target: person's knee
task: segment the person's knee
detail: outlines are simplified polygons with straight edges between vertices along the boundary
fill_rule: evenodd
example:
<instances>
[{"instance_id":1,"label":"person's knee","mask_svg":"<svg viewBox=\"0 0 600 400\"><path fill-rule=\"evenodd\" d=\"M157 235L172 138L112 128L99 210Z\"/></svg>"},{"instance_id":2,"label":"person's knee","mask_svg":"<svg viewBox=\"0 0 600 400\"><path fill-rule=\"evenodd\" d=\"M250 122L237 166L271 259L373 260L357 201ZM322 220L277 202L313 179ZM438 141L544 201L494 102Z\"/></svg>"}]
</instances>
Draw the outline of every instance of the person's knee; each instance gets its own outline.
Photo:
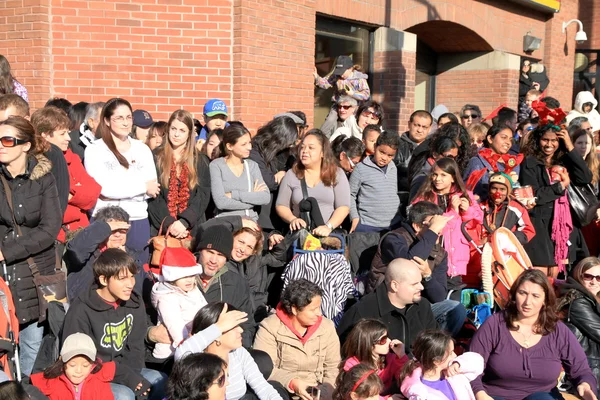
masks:
<instances>
[{"instance_id":1,"label":"person's knee","mask_svg":"<svg viewBox=\"0 0 600 400\"><path fill-rule=\"evenodd\" d=\"M135 395L133 391L129 388L126 386L118 384L111 383L110 386L115 400L135 400Z\"/></svg>"},{"instance_id":2,"label":"person's knee","mask_svg":"<svg viewBox=\"0 0 600 400\"><path fill-rule=\"evenodd\" d=\"M269 378L273 370L273 362L270 357L266 352L259 350L254 349L250 349L249 352L252 357L257 365L261 373L265 379Z\"/></svg>"},{"instance_id":3,"label":"person's knee","mask_svg":"<svg viewBox=\"0 0 600 400\"><path fill-rule=\"evenodd\" d=\"M454 308L449 311L449 316L453 316L452 317L455 321L460 322L462 323L465 319L467 315L467 311L463 304L462 303L458 303Z\"/></svg>"},{"instance_id":4,"label":"person's knee","mask_svg":"<svg viewBox=\"0 0 600 400\"><path fill-rule=\"evenodd\" d=\"M163 373L156 370L149 369L144 367L141 371L141 375L153 385L163 382L167 380L167 376Z\"/></svg>"},{"instance_id":5,"label":"person's knee","mask_svg":"<svg viewBox=\"0 0 600 400\"><path fill-rule=\"evenodd\" d=\"M284 387L280 382L271 380L267 382L273 386L273 387L281 397L284 400L289 400L291 399L290 392L284 388Z\"/></svg>"}]
</instances>

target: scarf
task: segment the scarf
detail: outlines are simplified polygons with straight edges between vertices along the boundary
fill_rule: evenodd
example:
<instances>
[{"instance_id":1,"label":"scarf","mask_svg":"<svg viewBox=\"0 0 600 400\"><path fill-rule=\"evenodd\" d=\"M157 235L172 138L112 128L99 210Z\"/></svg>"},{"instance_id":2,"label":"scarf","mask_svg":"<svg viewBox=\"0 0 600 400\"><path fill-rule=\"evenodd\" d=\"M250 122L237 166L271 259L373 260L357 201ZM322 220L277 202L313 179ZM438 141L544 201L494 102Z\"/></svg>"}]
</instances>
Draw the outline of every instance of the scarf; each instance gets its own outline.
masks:
<instances>
[{"instance_id":1,"label":"scarf","mask_svg":"<svg viewBox=\"0 0 600 400\"><path fill-rule=\"evenodd\" d=\"M553 217L551 238L555 243L554 258L560 272L564 272L565 268L565 261L568 257L568 243L570 234L573 230L573 226L567 194L566 190L562 196L554 201L554 213Z\"/></svg>"},{"instance_id":2,"label":"scarf","mask_svg":"<svg viewBox=\"0 0 600 400\"><path fill-rule=\"evenodd\" d=\"M304 345L316 331L317 331L321 324L323 317L321 316L315 324L307 328L307 330L303 337L295 328L294 328L290 318L284 311L280 303L276 308L276 315L280 320L300 341Z\"/></svg>"},{"instance_id":3,"label":"scarf","mask_svg":"<svg viewBox=\"0 0 600 400\"><path fill-rule=\"evenodd\" d=\"M189 171L186 162L182 163L181 171L178 177L177 174L177 164L174 159L171 166L169 181L168 206L169 213L173 218L177 218L177 215L187 208L190 197L189 184Z\"/></svg>"},{"instance_id":4,"label":"scarf","mask_svg":"<svg viewBox=\"0 0 600 400\"><path fill-rule=\"evenodd\" d=\"M491 166L494 172L503 172L509 175L512 170L522 162L524 158L524 154L520 154L516 156L509 154L500 154L496 153L490 148L483 148L479 153ZM504 167L502 171L499 170L497 164L498 162L503 163Z\"/></svg>"}]
</instances>

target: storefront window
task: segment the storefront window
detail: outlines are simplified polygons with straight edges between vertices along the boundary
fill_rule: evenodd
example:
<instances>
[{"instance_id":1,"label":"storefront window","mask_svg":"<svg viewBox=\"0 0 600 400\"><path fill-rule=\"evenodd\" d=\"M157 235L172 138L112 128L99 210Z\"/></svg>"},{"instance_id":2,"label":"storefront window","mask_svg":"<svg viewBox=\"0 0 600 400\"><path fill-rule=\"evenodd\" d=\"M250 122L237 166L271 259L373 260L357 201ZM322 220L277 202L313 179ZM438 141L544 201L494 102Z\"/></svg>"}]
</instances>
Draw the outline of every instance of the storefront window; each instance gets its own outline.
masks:
<instances>
[{"instance_id":1,"label":"storefront window","mask_svg":"<svg viewBox=\"0 0 600 400\"><path fill-rule=\"evenodd\" d=\"M343 21L317 16L316 29L315 62L318 74L322 77L329 75L333 70L336 57L340 55L347 55L351 57L354 63L360 65L364 73L369 74L371 62L370 44L371 40L371 33L370 28L360 26ZM333 88L325 90L315 86L314 95L314 103L315 127L321 126L330 110L332 102ZM371 84L371 77L368 82Z\"/></svg>"},{"instance_id":2,"label":"storefront window","mask_svg":"<svg viewBox=\"0 0 600 400\"><path fill-rule=\"evenodd\" d=\"M600 51L596 50L578 50L575 59L575 70L573 88L573 103L578 93L582 91L591 91L597 100L599 98L600 90L600 71L597 67Z\"/></svg>"}]
</instances>

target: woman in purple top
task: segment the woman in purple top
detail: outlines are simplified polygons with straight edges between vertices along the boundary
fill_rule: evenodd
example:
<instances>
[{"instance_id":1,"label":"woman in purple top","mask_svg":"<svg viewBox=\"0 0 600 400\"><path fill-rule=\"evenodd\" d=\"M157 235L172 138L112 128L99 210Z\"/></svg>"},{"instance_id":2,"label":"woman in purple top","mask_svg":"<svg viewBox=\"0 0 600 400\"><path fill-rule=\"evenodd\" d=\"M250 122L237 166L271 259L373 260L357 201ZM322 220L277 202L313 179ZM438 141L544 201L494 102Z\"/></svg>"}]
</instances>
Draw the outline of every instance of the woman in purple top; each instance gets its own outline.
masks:
<instances>
[{"instance_id":1,"label":"woman in purple top","mask_svg":"<svg viewBox=\"0 0 600 400\"><path fill-rule=\"evenodd\" d=\"M0 96L6 94L16 94L23 98L24 100L28 102L28 93L26 88L18 81L14 78L11 72L11 68L7 58L0 54Z\"/></svg>"},{"instance_id":2,"label":"woman in purple top","mask_svg":"<svg viewBox=\"0 0 600 400\"><path fill-rule=\"evenodd\" d=\"M573 333L559 320L555 312L556 302L555 296L546 276L540 271L533 269L522 273L513 284L510 291L510 299L505 310L490 317L477 332L471 342L470 351L480 353L486 362L483 375L474 380L471 384L477 400L547 400L564 399L556 389L558 376L563 368L575 386L579 395L586 400L596 400L597 384L595 378L590 369L584 352Z\"/></svg>"}]
</instances>

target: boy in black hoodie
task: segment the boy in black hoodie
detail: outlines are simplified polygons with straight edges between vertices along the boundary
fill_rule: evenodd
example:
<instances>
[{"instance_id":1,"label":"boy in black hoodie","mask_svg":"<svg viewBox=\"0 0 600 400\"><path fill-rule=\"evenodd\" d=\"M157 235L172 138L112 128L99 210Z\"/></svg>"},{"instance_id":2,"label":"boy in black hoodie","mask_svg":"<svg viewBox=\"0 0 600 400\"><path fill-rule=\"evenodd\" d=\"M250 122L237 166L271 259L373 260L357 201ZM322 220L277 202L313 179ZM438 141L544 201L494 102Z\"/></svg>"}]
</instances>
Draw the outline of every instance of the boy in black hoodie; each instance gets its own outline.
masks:
<instances>
[{"instance_id":1,"label":"boy in black hoodie","mask_svg":"<svg viewBox=\"0 0 600 400\"><path fill-rule=\"evenodd\" d=\"M162 399L164 395L164 385L167 377L157 371L144 368L144 341L147 329L144 303L141 296L133 290L137 268L133 258L120 249L106 249L93 264L94 282L88 290L82 292L73 302L66 316L63 331L63 339L74 333L81 332L91 337L96 344L99 358L104 362L115 361L117 365L117 371L111 387L115 398L126 398L131 399L149 396L150 399Z\"/></svg>"}]
</instances>

